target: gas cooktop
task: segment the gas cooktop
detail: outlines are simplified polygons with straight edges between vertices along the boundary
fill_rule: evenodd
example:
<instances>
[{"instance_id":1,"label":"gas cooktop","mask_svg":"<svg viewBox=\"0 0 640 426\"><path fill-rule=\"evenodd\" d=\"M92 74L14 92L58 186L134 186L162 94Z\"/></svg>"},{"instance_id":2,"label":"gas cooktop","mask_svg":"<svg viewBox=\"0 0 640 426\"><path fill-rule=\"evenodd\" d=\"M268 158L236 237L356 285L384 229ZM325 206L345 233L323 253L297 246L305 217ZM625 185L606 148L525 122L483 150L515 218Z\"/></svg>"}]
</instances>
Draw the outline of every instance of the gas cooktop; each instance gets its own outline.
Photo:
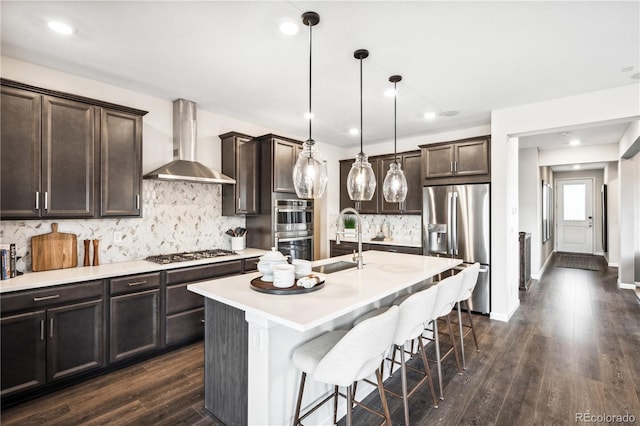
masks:
<instances>
[{"instance_id":1,"label":"gas cooktop","mask_svg":"<svg viewBox=\"0 0 640 426\"><path fill-rule=\"evenodd\" d=\"M233 251L221 249L212 249L210 250L206 250L158 255L153 255L146 258L146 260L161 264L166 264L178 262L197 260L232 255L236 255L237 253Z\"/></svg>"}]
</instances>

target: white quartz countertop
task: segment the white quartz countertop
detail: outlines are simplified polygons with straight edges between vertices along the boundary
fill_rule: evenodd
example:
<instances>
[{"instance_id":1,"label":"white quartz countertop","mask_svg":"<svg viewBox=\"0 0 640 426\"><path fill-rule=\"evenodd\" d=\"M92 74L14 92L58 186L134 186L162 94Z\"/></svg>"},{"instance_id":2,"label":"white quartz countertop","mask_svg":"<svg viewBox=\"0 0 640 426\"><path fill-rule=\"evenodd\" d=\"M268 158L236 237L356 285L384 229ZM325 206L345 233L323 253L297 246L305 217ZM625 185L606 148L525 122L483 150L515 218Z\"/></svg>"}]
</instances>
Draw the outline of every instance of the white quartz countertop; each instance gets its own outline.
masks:
<instances>
[{"instance_id":1,"label":"white quartz countertop","mask_svg":"<svg viewBox=\"0 0 640 426\"><path fill-rule=\"evenodd\" d=\"M409 247L416 247L418 248L423 247L421 241L409 240L402 240L388 239L380 241L378 240L373 240L369 238L363 238L362 243L371 244L389 245ZM341 241L349 242L353 242L357 243L357 238L352 237L341 237Z\"/></svg>"},{"instance_id":2,"label":"white quartz countertop","mask_svg":"<svg viewBox=\"0 0 640 426\"><path fill-rule=\"evenodd\" d=\"M0 293L41 288L51 286L121 276L159 271L235 260L260 256L264 254L265 250L250 248L243 250L237 251L238 255L230 255L192 261L178 262L163 265L144 260L139 260L120 262L95 266L80 267L38 272L31 272L11 279L0 281Z\"/></svg>"},{"instance_id":3,"label":"white quartz countertop","mask_svg":"<svg viewBox=\"0 0 640 426\"><path fill-rule=\"evenodd\" d=\"M305 331L321 325L361 307L368 305L460 264L462 260L445 258L374 251L365 251L363 255L365 264L362 270L353 268L326 275L326 281L324 287L316 291L302 294L282 295L267 294L254 291L250 287L250 281L254 278L261 276L260 272L206 281L189 285L188 289L196 293L252 314L299 331ZM316 265L351 259L351 254L313 262Z\"/></svg>"}]
</instances>

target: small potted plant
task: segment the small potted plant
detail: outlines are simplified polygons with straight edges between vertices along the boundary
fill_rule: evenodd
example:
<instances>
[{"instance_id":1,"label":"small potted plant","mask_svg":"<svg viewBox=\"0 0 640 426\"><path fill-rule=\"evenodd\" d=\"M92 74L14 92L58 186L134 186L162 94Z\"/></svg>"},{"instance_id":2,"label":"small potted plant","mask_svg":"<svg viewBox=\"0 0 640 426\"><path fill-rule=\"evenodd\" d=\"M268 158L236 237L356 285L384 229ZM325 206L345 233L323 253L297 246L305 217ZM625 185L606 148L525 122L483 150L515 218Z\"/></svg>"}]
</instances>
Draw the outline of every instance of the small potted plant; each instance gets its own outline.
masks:
<instances>
[{"instance_id":1,"label":"small potted plant","mask_svg":"<svg viewBox=\"0 0 640 426\"><path fill-rule=\"evenodd\" d=\"M356 232L356 220L355 216L351 215L346 215L343 219L344 228L345 236L355 236Z\"/></svg>"}]
</instances>

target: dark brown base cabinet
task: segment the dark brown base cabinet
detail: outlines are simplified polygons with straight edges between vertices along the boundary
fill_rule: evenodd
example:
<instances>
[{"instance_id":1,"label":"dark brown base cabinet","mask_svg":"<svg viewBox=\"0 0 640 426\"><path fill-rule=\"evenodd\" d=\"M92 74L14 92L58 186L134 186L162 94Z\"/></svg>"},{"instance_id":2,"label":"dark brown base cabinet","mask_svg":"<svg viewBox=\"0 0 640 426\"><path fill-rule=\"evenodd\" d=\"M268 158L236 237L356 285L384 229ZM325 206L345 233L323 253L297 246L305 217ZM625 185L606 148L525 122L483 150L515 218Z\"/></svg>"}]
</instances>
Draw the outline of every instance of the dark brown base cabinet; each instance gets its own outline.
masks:
<instances>
[{"instance_id":1,"label":"dark brown base cabinet","mask_svg":"<svg viewBox=\"0 0 640 426\"><path fill-rule=\"evenodd\" d=\"M9 406L52 391L63 385L84 380L88 377L113 370L204 338L204 298L188 290L186 286L195 282L255 271L258 257L155 272L6 293L0 295L0 342L2 407Z\"/></svg>"},{"instance_id":2,"label":"dark brown base cabinet","mask_svg":"<svg viewBox=\"0 0 640 426\"><path fill-rule=\"evenodd\" d=\"M105 365L104 305L102 280L79 284L76 290L73 285L54 287L49 289L12 293L2 297L1 339L2 397L33 389L55 381L89 371L99 369ZM76 302L83 299L92 299L87 301Z\"/></svg>"},{"instance_id":3,"label":"dark brown base cabinet","mask_svg":"<svg viewBox=\"0 0 640 426\"><path fill-rule=\"evenodd\" d=\"M156 350L161 347L160 332L160 272L123 277L110 280L110 361L114 362L129 358L150 351Z\"/></svg>"},{"instance_id":4,"label":"dark brown base cabinet","mask_svg":"<svg viewBox=\"0 0 640 426\"><path fill-rule=\"evenodd\" d=\"M370 250L377 251L382 251L406 254L422 255L422 247L403 246L388 244L376 244L362 243L362 251ZM358 246L356 242L348 241L343 241L338 245L335 240L330 240L330 257L334 257L349 254L357 253Z\"/></svg>"}]
</instances>

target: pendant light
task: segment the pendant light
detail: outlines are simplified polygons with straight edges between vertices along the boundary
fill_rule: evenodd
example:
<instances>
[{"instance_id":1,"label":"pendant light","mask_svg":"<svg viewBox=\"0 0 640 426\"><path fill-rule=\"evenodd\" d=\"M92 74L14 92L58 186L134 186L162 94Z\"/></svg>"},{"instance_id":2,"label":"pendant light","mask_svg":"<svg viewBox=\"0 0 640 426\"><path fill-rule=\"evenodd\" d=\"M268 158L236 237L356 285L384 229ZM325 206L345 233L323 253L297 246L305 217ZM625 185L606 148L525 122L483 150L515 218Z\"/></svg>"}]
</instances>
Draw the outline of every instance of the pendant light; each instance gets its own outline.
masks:
<instances>
[{"instance_id":1,"label":"pendant light","mask_svg":"<svg viewBox=\"0 0 640 426\"><path fill-rule=\"evenodd\" d=\"M375 192L376 184L376 177L367 157L363 151L363 127L362 123L363 119L362 96L362 60L368 57L369 53L366 49L359 49L354 52L354 57L360 61L360 151L357 155L347 178L347 189L350 199L356 201L367 201L371 200Z\"/></svg>"},{"instance_id":2,"label":"pendant light","mask_svg":"<svg viewBox=\"0 0 640 426\"><path fill-rule=\"evenodd\" d=\"M394 161L392 162L384 180L383 187L383 193L385 201L392 203L402 203L405 201L407 193L407 181L397 157L397 91L396 87L398 82L402 80L402 76L398 75L394 75L388 78L394 85Z\"/></svg>"},{"instance_id":3,"label":"pendant light","mask_svg":"<svg viewBox=\"0 0 640 426\"><path fill-rule=\"evenodd\" d=\"M293 170L293 180L296 193L299 198L320 198L325 191L328 179L326 164L322 159L315 145L315 141L312 138L312 111L311 107L312 95L311 87L312 81L312 27L319 23L320 18L317 13L311 11L303 13L302 18L303 23L309 27L309 107L308 111L309 115L309 138L303 143L302 150L298 157Z\"/></svg>"}]
</instances>

